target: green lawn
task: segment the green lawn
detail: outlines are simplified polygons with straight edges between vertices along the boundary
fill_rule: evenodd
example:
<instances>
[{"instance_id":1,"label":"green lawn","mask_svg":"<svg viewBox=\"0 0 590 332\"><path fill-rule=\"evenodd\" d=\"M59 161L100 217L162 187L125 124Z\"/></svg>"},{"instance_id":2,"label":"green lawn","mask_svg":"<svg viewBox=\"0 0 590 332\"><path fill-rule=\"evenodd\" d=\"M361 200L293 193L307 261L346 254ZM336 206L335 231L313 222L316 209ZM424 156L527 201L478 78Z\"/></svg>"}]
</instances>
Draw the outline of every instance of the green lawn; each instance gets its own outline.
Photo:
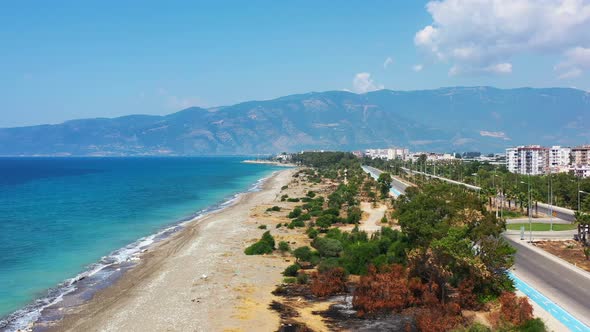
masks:
<instances>
[{"instance_id":1,"label":"green lawn","mask_svg":"<svg viewBox=\"0 0 590 332\"><path fill-rule=\"evenodd\" d=\"M556 231L570 230L577 229L577 224L553 224L553 230ZM550 231L550 223L532 223L532 231ZM526 231L529 231L529 223L516 223L514 224L507 224L507 230L520 230L521 226L524 226Z\"/></svg>"},{"instance_id":2,"label":"green lawn","mask_svg":"<svg viewBox=\"0 0 590 332\"><path fill-rule=\"evenodd\" d=\"M503 214L504 218L509 219L519 218L525 216L522 212L516 211L503 211Z\"/></svg>"}]
</instances>

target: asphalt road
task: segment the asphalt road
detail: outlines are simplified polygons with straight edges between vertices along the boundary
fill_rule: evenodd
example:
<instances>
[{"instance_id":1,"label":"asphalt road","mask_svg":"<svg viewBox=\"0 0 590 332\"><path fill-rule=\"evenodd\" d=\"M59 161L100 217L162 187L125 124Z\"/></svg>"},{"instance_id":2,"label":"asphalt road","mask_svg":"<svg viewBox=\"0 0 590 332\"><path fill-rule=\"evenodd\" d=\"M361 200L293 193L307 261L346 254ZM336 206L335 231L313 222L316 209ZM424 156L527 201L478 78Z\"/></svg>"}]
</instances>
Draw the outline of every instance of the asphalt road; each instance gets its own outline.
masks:
<instances>
[{"instance_id":1,"label":"asphalt road","mask_svg":"<svg viewBox=\"0 0 590 332\"><path fill-rule=\"evenodd\" d=\"M392 183L391 181L392 188L393 188L398 192L402 194L405 194L405 189L409 186L404 183L398 180L399 179L392 178ZM369 169L373 172L378 176L384 171L378 169L371 166L364 166Z\"/></svg>"},{"instance_id":2,"label":"asphalt road","mask_svg":"<svg viewBox=\"0 0 590 332\"><path fill-rule=\"evenodd\" d=\"M590 283L590 278L547 257L530 248L519 240L514 239L509 236L504 236L517 250L515 261L515 274L548 298L563 308L576 318L590 327Z\"/></svg>"},{"instance_id":3,"label":"asphalt road","mask_svg":"<svg viewBox=\"0 0 590 332\"><path fill-rule=\"evenodd\" d=\"M557 218L571 222L575 222L575 216L569 213L565 213L561 211L554 210L553 212L554 214ZM551 210L547 207L538 204L537 208L539 213L543 213L549 215Z\"/></svg>"}]
</instances>

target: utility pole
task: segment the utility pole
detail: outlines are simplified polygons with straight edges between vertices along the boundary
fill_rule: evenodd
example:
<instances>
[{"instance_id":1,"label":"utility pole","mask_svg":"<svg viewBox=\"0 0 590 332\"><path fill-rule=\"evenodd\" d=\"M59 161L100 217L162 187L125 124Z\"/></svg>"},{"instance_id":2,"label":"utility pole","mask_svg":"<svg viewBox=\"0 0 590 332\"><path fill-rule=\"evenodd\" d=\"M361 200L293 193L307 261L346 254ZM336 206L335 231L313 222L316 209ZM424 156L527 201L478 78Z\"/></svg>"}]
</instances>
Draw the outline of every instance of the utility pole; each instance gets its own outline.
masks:
<instances>
[{"instance_id":1,"label":"utility pole","mask_svg":"<svg viewBox=\"0 0 590 332\"><path fill-rule=\"evenodd\" d=\"M550 211L550 231L553 231L553 206L552 199L553 195L552 190L552 174L550 169L549 176L548 188L549 186L548 194L548 199Z\"/></svg>"},{"instance_id":2,"label":"utility pole","mask_svg":"<svg viewBox=\"0 0 590 332\"><path fill-rule=\"evenodd\" d=\"M577 211L580 212L581 212L581 203L580 196L581 198L580 183L580 178L578 177L577 185L578 189L578 207Z\"/></svg>"},{"instance_id":3,"label":"utility pole","mask_svg":"<svg viewBox=\"0 0 590 332\"><path fill-rule=\"evenodd\" d=\"M529 174L529 228L530 240L529 238L530 243L533 243L533 222L531 218L531 214L533 211L531 204L531 177Z\"/></svg>"},{"instance_id":4,"label":"utility pole","mask_svg":"<svg viewBox=\"0 0 590 332\"><path fill-rule=\"evenodd\" d=\"M529 226L529 231L530 237L529 242L532 243L532 222L531 211L532 213L531 204L531 189L530 174L528 177L528 208L527 207L528 212ZM523 181L520 182L523 184L527 184Z\"/></svg>"}]
</instances>

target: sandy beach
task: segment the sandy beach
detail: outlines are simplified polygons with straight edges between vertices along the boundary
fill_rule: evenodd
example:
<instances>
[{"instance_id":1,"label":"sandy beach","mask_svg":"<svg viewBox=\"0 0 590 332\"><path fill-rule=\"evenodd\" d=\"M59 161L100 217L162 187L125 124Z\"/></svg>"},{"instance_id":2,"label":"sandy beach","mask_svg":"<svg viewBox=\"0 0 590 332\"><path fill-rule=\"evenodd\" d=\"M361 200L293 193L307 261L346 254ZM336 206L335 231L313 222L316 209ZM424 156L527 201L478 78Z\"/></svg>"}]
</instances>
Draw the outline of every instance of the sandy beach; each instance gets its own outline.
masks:
<instances>
[{"instance_id":1,"label":"sandy beach","mask_svg":"<svg viewBox=\"0 0 590 332\"><path fill-rule=\"evenodd\" d=\"M264 231L257 228L261 221L255 217L266 205L280 203L278 198L281 187L289 183L295 170L287 169L276 173L263 184L262 190L241 195L233 205L189 224L182 231L163 241L143 255L138 266L125 274L113 285L99 292L87 303L67 310L65 318L49 330L56 331L273 331L279 327L279 317L267 308L274 296L270 293L282 278L281 273L289 263L289 259L273 256L245 256L242 251L248 244L258 239Z\"/></svg>"}]
</instances>

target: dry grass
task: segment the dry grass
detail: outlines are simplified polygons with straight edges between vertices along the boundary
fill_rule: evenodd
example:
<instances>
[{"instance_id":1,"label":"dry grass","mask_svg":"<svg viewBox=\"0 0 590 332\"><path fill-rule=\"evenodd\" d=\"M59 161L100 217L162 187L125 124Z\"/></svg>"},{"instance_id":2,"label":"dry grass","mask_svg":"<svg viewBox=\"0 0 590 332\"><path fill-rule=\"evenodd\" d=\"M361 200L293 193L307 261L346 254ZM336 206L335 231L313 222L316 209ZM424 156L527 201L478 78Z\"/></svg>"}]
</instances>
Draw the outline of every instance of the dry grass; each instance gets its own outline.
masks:
<instances>
[{"instance_id":1,"label":"dry grass","mask_svg":"<svg viewBox=\"0 0 590 332\"><path fill-rule=\"evenodd\" d=\"M565 260L570 263L575 265L585 270L590 272L590 260L587 260L583 252L583 246L578 242L571 240L565 241L541 241L535 242L537 246L550 253Z\"/></svg>"}]
</instances>

